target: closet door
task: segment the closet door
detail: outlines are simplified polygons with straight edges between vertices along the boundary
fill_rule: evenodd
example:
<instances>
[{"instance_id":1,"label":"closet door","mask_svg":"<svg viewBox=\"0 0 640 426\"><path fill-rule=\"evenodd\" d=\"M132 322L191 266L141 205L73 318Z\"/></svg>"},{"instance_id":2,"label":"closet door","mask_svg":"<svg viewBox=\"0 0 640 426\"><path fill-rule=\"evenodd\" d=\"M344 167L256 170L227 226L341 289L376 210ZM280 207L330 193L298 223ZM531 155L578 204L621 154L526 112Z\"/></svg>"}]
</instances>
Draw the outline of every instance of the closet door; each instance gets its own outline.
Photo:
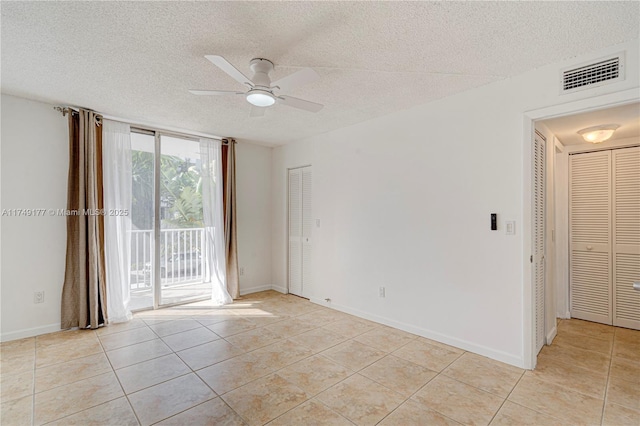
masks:
<instances>
[{"instance_id":1,"label":"closet door","mask_svg":"<svg viewBox=\"0 0 640 426\"><path fill-rule=\"evenodd\" d=\"M535 312L536 352L539 352L545 343L545 273L545 205L545 154L546 142L543 136L536 132L534 142L534 192L533 196L534 212L533 222L534 226L534 242L532 262L533 261L535 297Z\"/></svg>"},{"instance_id":2,"label":"closet door","mask_svg":"<svg viewBox=\"0 0 640 426\"><path fill-rule=\"evenodd\" d=\"M631 328L640 329L640 292L633 290L632 285L634 281L640 281L640 146L622 149L614 150L612 154L613 170L613 312L613 325Z\"/></svg>"},{"instance_id":3,"label":"closet door","mask_svg":"<svg viewBox=\"0 0 640 426\"><path fill-rule=\"evenodd\" d=\"M612 324L611 248L610 240L611 218L611 169L610 162L611 150L570 155L570 186L569 190L570 238L570 269L571 317L608 324Z\"/></svg>"},{"instance_id":4,"label":"closet door","mask_svg":"<svg viewBox=\"0 0 640 426\"><path fill-rule=\"evenodd\" d=\"M312 171L311 166L302 168L302 236L301 240L302 248L302 288L301 295L308 298L312 297L311 266L312 238L313 221L312 216Z\"/></svg>"},{"instance_id":5,"label":"closet door","mask_svg":"<svg viewBox=\"0 0 640 426\"><path fill-rule=\"evenodd\" d=\"M302 214L303 210L302 205L303 201L302 196L302 169L293 169L288 171L288 232L289 236L288 247L288 292L300 296L302 295L302 281L303 277L302 264Z\"/></svg>"}]
</instances>

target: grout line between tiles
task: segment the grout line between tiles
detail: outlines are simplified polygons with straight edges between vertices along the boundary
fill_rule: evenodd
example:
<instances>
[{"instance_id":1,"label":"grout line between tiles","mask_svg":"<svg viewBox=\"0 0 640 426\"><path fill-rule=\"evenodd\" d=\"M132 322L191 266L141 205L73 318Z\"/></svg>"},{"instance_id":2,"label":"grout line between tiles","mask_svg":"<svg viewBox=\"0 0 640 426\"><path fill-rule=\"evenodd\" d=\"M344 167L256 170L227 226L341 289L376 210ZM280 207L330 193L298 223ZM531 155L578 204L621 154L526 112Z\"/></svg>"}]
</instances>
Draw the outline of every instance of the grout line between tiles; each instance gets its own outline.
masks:
<instances>
[{"instance_id":1,"label":"grout line between tiles","mask_svg":"<svg viewBox=\"0 0 640 426\"><path fill-rule=\"evenodd\" d=\"M608 392L609 384L611 377L611 370L613 359L613 353L616 341L616 332L614 328L614 337L611 346L608 371L603 401L603 405L601 413L601 418L600 425L604 424L604 416L608 398Z\"/></svg>"}]
</instances>

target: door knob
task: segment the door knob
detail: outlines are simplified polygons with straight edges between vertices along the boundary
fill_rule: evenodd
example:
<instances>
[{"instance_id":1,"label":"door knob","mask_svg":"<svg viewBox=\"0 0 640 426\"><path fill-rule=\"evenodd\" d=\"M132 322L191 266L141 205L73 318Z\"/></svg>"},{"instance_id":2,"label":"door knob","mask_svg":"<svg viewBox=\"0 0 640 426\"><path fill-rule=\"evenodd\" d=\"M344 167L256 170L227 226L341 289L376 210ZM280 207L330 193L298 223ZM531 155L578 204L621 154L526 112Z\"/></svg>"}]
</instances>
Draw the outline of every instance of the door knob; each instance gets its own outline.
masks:
<instances>
[{"instance_id":1,"label":"door knob","mask_svg":"<svg viewBox=\"0 0 640 426\"><path fill-rule=\"evenodd\" d=\"M637 291L640 291L640 282L634 282L633 285L633 289Z\"/></svg>"},{"instance_id":2,"label":"door knob","mask_svg":"<svg viewBox=\"0 0 640 426\"><path fill-rule=\"evenodd\" d=\"M592 250L593 247L589 245L585 248L587 248L587 250Z\"/></svg>"}]
</instances>

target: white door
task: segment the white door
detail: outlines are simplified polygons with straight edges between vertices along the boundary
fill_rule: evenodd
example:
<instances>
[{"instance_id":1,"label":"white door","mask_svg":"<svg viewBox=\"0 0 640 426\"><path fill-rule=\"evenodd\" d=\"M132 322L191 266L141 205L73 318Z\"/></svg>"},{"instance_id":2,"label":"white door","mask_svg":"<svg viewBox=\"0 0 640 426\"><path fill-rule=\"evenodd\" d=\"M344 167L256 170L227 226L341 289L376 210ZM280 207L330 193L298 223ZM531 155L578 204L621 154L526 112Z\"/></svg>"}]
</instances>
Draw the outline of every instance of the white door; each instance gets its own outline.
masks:
<instances>
[{"instance_id":1,"label":"white door","mask_svg":"<svg viewBox=\"0 0 640 426\"><path fill-rule=\"evenodd\" d=\"M532 257L534 279L535 299L535 322L536 344L536 353L542 349L545 341L545 291L545 204L545 156L546 142L543 136L536 132L534 140L534 166L533 173L534 189L533 194L534 216L533 220L534 228L533 256Z\"/></svg>"},{"instance_id":2,"label":"white door","mask_svg":"<svg viewBox=\"0 0 640 426\"><path fill-rule=\"evenodd\" d=\"M633 281L640 282L640 147L628 148L613 150L612 155L613 213L612 217L613 221L613 325L631 328L640 329L640 292L632 290Z\"/></svg>"},{"instance_id":3,"label":"white door","mask_svg":"<svg viewBox=\"0 0 640 426\"><path fill-rule=\"evenodd\" d=\"M571 317L608 324L612 324L611 250L610 238L611 220L611 165L610 160L611 150L570 155L569 219L570 223L570 285Z\"/></svg>"},{"instance_id":4,"label":"white door","mask_svg":"<svg viewBox=\"0 0 640 426\"><path fill-rule=\"evenodd\" d=\"M312 183L312 175L311 166L294 169L290 169L288 173L288 232L289 236L288 247L288 291L293 294L305 297L310 297L311 291L311 260L313 219L312 218L312 199L311 195Z\"/></svg>"}]
</instances>

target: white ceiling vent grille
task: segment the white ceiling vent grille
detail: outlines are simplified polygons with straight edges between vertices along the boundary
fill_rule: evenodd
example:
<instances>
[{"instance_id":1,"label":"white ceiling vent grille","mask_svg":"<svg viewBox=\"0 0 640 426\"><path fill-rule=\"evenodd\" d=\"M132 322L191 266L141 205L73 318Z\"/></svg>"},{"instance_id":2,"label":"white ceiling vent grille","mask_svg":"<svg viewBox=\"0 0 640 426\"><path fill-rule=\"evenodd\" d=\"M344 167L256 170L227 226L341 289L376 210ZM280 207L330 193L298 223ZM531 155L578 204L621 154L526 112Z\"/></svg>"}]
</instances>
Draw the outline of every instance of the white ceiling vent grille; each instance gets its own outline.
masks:
<instances>
[{"instance_id":1,"label":"white ceiling vent grille","mask_svg":"<svg viewBox=\"0 0 640 426\"><path fill-rule=\"evenodd\" d=\"M619 81L624 79L624 55L621 53L614 56L591 63L577 67L573 67L562 71L562 84L561 93L569 93L574 91L586 89Z\"/></svg>"}]
</instances>

